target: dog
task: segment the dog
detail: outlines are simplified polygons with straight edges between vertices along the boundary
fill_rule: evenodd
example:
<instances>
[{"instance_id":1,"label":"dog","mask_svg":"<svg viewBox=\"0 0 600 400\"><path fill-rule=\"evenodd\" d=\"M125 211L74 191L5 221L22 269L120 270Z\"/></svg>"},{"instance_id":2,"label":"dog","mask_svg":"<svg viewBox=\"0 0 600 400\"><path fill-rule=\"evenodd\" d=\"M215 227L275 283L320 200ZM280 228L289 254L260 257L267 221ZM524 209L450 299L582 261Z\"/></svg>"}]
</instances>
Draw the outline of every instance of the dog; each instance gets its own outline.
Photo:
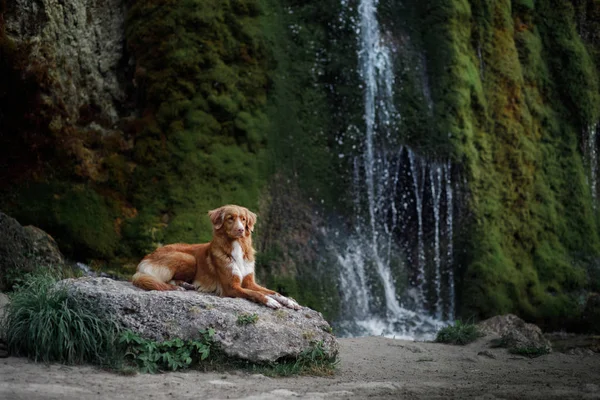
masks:
<instances>
[{"instance_id":1,"label":"dog","mask_svg":"<svg viewBox=\"0 0 600 400\"><path fill-rule=\"evenodd\" d=\"M213 227L213 238L211 242L200 244L174 244L163 246L143 258L137 267L137 271L132 278L132 283L141 289L162 291L179 290L194 290L215 294L226 297L241 297L277 310L283 306L296 310L302 308L293 300L259 285L255 281L255 251L253 247L251 235L253 231L257 216L246 208L234 205L227 205L207 212Z\"/></svg>"}]
</instances>

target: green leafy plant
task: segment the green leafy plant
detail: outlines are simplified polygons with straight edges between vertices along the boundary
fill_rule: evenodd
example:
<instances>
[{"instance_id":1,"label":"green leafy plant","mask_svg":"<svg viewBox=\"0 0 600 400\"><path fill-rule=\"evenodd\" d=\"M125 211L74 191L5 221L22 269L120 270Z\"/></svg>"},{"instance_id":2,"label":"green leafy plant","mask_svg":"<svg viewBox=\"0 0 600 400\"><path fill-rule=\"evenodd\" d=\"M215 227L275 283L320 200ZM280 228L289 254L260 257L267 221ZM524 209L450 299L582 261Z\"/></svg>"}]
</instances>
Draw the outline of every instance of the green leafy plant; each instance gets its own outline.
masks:
<instances>
[{"instance_id":1,"label":"green leafy plant","mask_svg":"<svg viewBox=\"0 0 600 400\"><path fill-rule=\"evenodd\" d=\"M491 340L491 348L507 348L510 353L525 356L531 358L535 358L550 353L550 348L543 346L520 346L513 340L511 340L505 336L497 339Z\"/></svg>"},{"instance_id":2,"label":"green leafy plant","mask_svg":"<svg viewBox=\"0 0 600 400\"><path fill-rule=\"evenodd\" d=\"M258 321L259 317L258 314L254 313L252 314L240 314L237 319L237 324L239 325L243 325L254 324Z\"/></svg>"},{"instance_id":3,"label":"green leafy plant","mask_svg":"<svg viewBox=\"0 0 600 400\"><path fill-rule=\"evenodd\" d=\"M7 309L3 326L3 335L6 339L11 354L26 356L36 361L48 362L53 361L70 364L88 362L96 364L109 364L115 361L116 355L115 343L119 333L119 326L111 316L84 300L69 295L67 284L56 285L57 276L47 271L28 275L15 285L14 292L10 295L11 301Z\"/></svg>"},{"instance_id":4,"label":"green leafy plant","mask_svg":"<svg viewBox=\"0 0 600 400\"><path fill-rule=\"evenodd\" d=\"M213 342L212 338L215 332L210 327L209 329L200 331L200 338L196 340L184 340L177 338L161 342L152 341L141 337L136 333L130 330L123 332L120 338L119 343L125 346L125 359L137 367L141 372L150 373L154 373L164 370L176 371L180 369L186 369L193 365L206 360L211 354L211 350L213 346Z\"/></svg>"},{"instance_id":5,"label":"green leafy plant","mask_svg":"<svg viewBox=\"0 0 600 400\"><path fill-rule=\"evenodd\" d=\"M437 333L435 341L441 343L461 345L465 345L474 341L483 335L474 324L468 323L462 323L461 321L457 320L454 325L448 326L441 329Z\"/></svg>"},{"instance_id":6,"label":"green leafy plant","mask_svg":"<svg viewBox=\"0 0 600 400\"><path fill-rule=\"evenodd\" d=\"M550 353L549 349L546 347L514 347L509 349L509 353L525 356L530 358L534 358Z\"/></svg>"}]
</instances>

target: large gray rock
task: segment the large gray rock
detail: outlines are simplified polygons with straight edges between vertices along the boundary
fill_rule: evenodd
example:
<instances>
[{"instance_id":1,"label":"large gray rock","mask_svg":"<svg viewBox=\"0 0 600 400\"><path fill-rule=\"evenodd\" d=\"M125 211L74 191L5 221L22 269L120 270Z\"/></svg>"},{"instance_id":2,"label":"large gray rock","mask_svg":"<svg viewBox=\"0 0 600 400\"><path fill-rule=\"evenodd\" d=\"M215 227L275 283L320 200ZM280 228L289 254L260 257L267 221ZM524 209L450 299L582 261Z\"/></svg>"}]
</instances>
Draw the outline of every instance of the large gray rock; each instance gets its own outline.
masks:
<instances>
[{"instance_id":1,"label":"large gray rock","mask_svg":"<svg viewBox=\"0 0 600 400\"><path fill-rule=\"evenodd\" d=\"M488 335L497 335L501 336L503 345L510 349L542 349L548 352L551 351L551 342L545 338L540 328L536 325L527 323L515 315L511 314L507 314L493 317L479 323L478 327L481 332Z\"/></svg>"},{"instance_id":2,"label":"large gray rock","mask_svg":"<svg viewBox=\"0 0 600 400\"><path fill-rule=\"evenodd\" d=\"M69 290L73 295L82 297L114 314L122 325L143 337L159 341L177 337L185 340L199 338L199 329L213 328L216 332L214 338L224 352L230 356L254 362L274 361L283 357L295 357L312 346L316 342L322 342L325 352L332 357L338 354L338 344L334 336L330 333L330 327L321 314L306 307L296 311L289 309L274 310L241 298L225 298L193 291L180 292L176 291L163 292L142 290L135 287L130 283L117 281L107 278L95 278L87 277L62 281L69 285ZM243 324L238 323L238 316L257 314L258 318L255 323Z\"/></svg>"}]
</instances>

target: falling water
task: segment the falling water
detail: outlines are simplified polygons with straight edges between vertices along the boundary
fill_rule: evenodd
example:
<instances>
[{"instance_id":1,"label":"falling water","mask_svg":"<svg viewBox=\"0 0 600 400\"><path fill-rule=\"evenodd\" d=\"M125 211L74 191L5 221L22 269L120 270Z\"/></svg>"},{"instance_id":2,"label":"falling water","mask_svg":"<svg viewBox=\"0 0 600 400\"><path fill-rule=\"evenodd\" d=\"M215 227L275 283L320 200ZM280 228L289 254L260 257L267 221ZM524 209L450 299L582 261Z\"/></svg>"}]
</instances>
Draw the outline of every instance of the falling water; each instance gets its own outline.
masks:
<instances>
[{"instance_id":1,"label":"falling water","mask_svg":"<svg viewBox=\"0 0 600 400\"><path fill-rule=\"evenodd\" d=\"M587 156L589 165L590 173L589 182L590 180L590 188L594 202L594 206L596 206L597 200L597 183L598 173L597 136L598 130L600 127L600 123L589 126L587 134Z\"/></svg>"},{"instance_id":2,"label":"falling water","mask_svg":"<svg viewBox=\"0 0 600 400\"><path fill-rule=\"evenodd\" d=\"M439 166L434 169L430 169L430 175L431 191L433 199L433 211L435 220L434 225L435 236L434 237L434 262L435 266L434 270L435 296L437 298L436 305L436 312L435 314L438 319L442 319L442 311L443 303L441 295L441 268L440 245L440 204L442 184L441 168Z\"/></svg>"},{"instance_id":3,"label":"falling water","mask_svg":"<svg viewBox=\"0 0 600 400\"><path fill-rule=\"evenodd\" d=\"M448 283L448 295L447 320L451 321L454 320L455 296L454 286L453 259L454 256L453 251L453 215L454 211L453 206L453 195L452 182L450 177L451 175L451 165L448 160L446 167L446 203L447 207L446 220L446 235L448 242L446 256L447 265L446 272L446 280Z\"/></svg>"},{"instance_id":4,"label":"falling water","mask_svg":"<svg viewBox=\"0 0 600 400\"><path fill-rule=\"evenodd\" d=\"M453 312L453 275L447 259L442 259L442 253L452 256L451 236L452 232L452 204L450 164L430 162L397 142L398 132L395 123L401 118L393 104L394 90L398 85L393 74L392 53L382 36L377 18L377 0L361 0L358 8L359 18L357 25L359 37L359 72L364 85L364 119L363 152L354 158L355 230L339 248L337 258L341 267L340 280L345 318L338 324L341 332L350 335L381 335L410 338L429 338L442 323L440 318Z\"/></svg>"},{"instance_id":5,"label":"falling water","mask_svg":"<svg viewBox=\"0 0 600 400\"><path fill-rule=\"evenodd\" d=\"M416 203L416 209L418 224L418 242L417 246L418 269L417 281L412 284L418 285L419 289L419 295L422 303L424 300L424 288L426 284L425 277L425 255L423 235L423 186L425 179L425 166L420 159L417 160L414 153L410 151L409 155L412 179Z\"/></svg>"}]
</instances>

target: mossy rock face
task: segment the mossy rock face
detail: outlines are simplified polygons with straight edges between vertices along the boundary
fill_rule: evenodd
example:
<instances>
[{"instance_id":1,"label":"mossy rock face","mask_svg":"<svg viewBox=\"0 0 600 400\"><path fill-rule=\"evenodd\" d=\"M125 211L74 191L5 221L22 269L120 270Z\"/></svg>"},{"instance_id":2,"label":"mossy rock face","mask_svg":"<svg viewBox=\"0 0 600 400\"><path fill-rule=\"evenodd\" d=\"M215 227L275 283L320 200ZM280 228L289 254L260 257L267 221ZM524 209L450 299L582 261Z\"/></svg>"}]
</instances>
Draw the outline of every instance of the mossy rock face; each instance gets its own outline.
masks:
<instances>
[{"instance_id":1,"label":"mossy rock face","mask_svg":"<svg viewBox=\"0 0 600 400\"><path fill-rule=\"evenodd\" d=\"M28 48L15 44L0 31L0 74L9 89L0 95L1 161L0 204L10 215L51 232L67 255L81 259L136 260L162 243L209 241L212 230L205 211L228 203L241 204L261 214L256 236L264 264L262 280L333 316L340 311L335 270L315 227L331 221L294 222L295 238L280 220L290 206L308 219L317 214L338 217L347 226L353 221L352 164L362 150L364 99L357 70L356 2L299 2L286 0L204 1L133 0L127 4L126 45L136 64L123 70L135 116L112 128L82 129L67 122L65 109L50 90L55 83L47 67L30 63ZM581 150L589 147L589 128L600 120L600 7L597 1L463 0L406 1L382 0L378 10L380 23L395 51L397 140L422 154L450 160L465 187L463 213L455 231L455 258L459 312L465 319L511 312L553 328L578 319L580 293L600 287L595 261L600 254L597 205L589 187L591 160ZM89 124L96 117L92 104L81 107L81 124Z\"/></svg>"},{"instance_id":2,"label":"mossy rock face","mask_svg":"<svg viewBox=\"0 0 600 400\"><path fill-rule=\"evenodd\" d=\"M75 186L64 184L49 185L45 184L35 184L22 189L17 195L15 199L21 203L22 208L15 216L25 223L34 223L46 231L52 232L60 247L64 252L75 257L94 257L104 259L108 259L114 256L119 246L119 235L116 230L115 220L116 210L110 203L91 188L85 185Z\"/></svg>"},{"instance_id":3,"label":"mossy rock face","mask_svg":"<svg viewBox=\"0 0 600 400\"><path fill-rule=\"evenodd\" d=\"M594 63L594 53L578 34L575 14L571 2L559 0L544 2L476 1L434 1L422 9L428 31L423 35L433 79L432 92L437 130L450 133L450 153L465 175L469 192L467 229L461 231L460 242L467 244L465 251L457 254L457 265L463 265L460 275L460 313L465 317L486 318L498 313L512 312L551 328L575 323L579 294L591 284L589 276L591 262L600 252L597 217L590 188L588 160L581 152L588 126L596 123L600 116L600 93L597 67Z\"/></svg>"}]
</instances>

